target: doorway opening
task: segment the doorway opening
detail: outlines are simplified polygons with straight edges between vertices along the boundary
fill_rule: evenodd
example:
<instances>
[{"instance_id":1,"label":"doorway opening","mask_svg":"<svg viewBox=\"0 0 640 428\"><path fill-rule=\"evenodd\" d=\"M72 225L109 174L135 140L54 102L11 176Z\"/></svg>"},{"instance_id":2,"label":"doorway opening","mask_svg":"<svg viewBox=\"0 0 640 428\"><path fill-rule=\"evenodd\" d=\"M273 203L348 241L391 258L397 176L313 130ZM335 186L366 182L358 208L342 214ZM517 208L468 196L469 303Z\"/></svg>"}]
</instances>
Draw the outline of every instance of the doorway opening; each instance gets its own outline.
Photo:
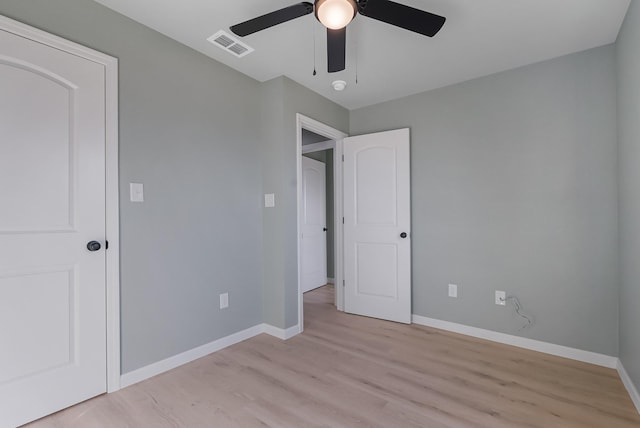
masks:
<instances>
[{"instance_id":1,"label":"doorway opening","mask_svg":"<svg viewBox=\"0 0 640 428\"><path fill-rule=\"evenodd\" d=\"M303 170L302 161L303 155L314 158L323 158L325 166L330 163L332 171L326 170L328 178L325 183L329 185L326 189L326 193L331 200L326 204L328 208L326 223L327 245L327 260L325 270L328 280L332 279L335 285L335 303L338 310L344 310L343 289L342 235L342 140L347 134L301 114L297 114L297 193L298 267L298 319L300 332L304 331L304 315L303 294L305 290L303 283L303 202Z\"/></svg>"}]
</instances>

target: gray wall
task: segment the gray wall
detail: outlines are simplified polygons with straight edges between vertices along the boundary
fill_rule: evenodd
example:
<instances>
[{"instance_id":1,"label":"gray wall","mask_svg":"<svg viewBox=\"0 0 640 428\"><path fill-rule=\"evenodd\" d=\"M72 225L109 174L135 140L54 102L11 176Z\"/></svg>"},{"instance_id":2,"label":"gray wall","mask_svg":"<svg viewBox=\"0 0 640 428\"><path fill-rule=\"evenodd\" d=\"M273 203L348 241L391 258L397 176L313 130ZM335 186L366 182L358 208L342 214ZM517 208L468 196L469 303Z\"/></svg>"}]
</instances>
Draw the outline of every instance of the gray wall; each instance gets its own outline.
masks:
<instances>
[{"instance_id":1,"label":"gray wall","mask_svg":"<svg viewBox=\"0 0 640 428\"><path fill-rule=\"evenodd\" d=\"M87 0L2 0L0 13L114 56L120 59L120 160L122 271L122 364L124 373L265 321L281 328L297 325L295 118L297 112L355 134L410 126L412 134L412 192L414 313L513 334L520 323L511 310L493 306L493 291L500 288L518 296L538 322L525 336L612 355L617 355L618 277L615 63L613 47L605 47L351 112L283 77L260 84L102 6ZM621 288L620 347L623 363L636 382L640 382L639 297L640 272L633 258L640 246L638 168L640 157L638 107L640 103L638 46L639 8L633 3L618 46L619 79ZM145 183L145 204L128 203L128 182ZM218 311L218 293L229 291L231 308ZM276 208L262 208L262 193L276 193ZM460 299L446 298L447 283L459 284Z\"/></svg>"},{"instance_id":2,"label":"gray wall","mask_svg":"<svg viewBox=\"0 0 640 428\"><path fill-rule=\"evenodd\" d=\"M618 353L617 205L615 59L612 45L350 112L350 130L352 135L405 127L411 128L412 239L413 263L413 312L419 315L512 334L523 324L510 309L494 305L494 289L518 296L525 309L537 319L533 328L520 334L552 343L613 355ZM459 284L459 299L447 298L447 283Z\"/></svg>"},{"instance_id":3,"label":"gray wall","mask_svg":"<svg viewBox=\"0 0 640 428\"><path fill-rule=\"evenodd\" d=\"M300 113L340 130L348 129L349 112L340 106L285 77L279 77L263 84L264 99L263 97L264 138L262 142L263 152L263 167L262 172L264 193L276 193L276 208L267 208L263 219L264 237L263 256L264 276L263 294L264 298L263 309L266 322L280 328L294 327L298 322L297 249L296 225L297 221L296 160L296 113Z\"/></svg>"},{"instance_id":4,"label":"gray wall","mask_svg":"<svg viewBox=\"0 0 640 428\"><path fill-rule=\"evenodd\" d=\"M0 4L0 13L119 58L120 136L122 368L123 374L262 322L261 294L262 274L261 182L258 126L245 126L259 121L259 109L254 100L260 95L258 83L229 68L93 2L84 0L3 0ZM145 203L137 204L128 203L128 185L131 181L145 183ZM220 312L218 294L229 291L230 308Z\"/></svg>"},{"instance_id":5,"label":"gray wall","mask_svg":"<svg viewBox=\"0 0 640 428\"><path fill-rule=\"evenodd\" d=\"M621 278L620 301L620 358L625 368L637 386L640 386L640 264L637 259L640 252L640 59L638 53L640 49L640 4L633 0L617 42L618 74L618 113L620 224L620 266Z\"/></svg>"},{"instance_id":6,"label":"gray wall","mask_svg":"<svg viewBox=\"0 0 640 428\"><path fill-rule=\"evenodd\" d=\"M261 88L262 92L262 116L261 153L263 157L262 168L262 186L263 193L275 193L275 208L263 208L262 226L263 230L262 256L263 260L263 299L262 304L264 322L283 329L285 325L284 311L285 299L284 277L285 257L283 238L285 228L283 196L284 192L284 155L285 147L282 126L284 114L283 95L283 79L279 78L264 83Z\"/></svg>"}]
</instances>

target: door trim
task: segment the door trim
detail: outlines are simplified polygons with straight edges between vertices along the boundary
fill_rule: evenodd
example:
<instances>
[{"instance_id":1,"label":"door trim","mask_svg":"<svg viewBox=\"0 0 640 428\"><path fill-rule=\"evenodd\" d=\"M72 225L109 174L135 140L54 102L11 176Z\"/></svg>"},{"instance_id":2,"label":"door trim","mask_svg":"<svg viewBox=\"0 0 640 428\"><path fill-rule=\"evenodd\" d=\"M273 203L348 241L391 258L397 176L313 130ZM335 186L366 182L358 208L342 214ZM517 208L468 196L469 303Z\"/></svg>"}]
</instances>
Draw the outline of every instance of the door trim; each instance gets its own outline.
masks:
<instances>
[{"instance_id":1,"label":"door trim","mask_svg":"<svg viewBox=\"0 0 640 428\"><path fill-rule=\"evenodd\" d=\"M304 329L304 315L302 285L301 252L301 236L302 170L302 129L306 129L334 141L334 145L326 148L334 148L334 222L335 226L334 237L334 257L336 304L338 310L343 310L343 289L340 285L343 279L342 212L342 139L349 135L304 115L296 113L296 127L297 141L296 145L297 181L297 251L298 295L298 326L300 334Z\"/></svg>"},{"instance_id":2,"label":"door trim","mask_svg":"<svg viewBox=\"0 0 640 428\"><path fill-rule=\"evenodd\" d=\"M22 23L0 15L0 30L17 35L105 66L105 132L106 218L105 238L109 243L109 247L106 251L106 290L107 354L107 392L113 392L120 389L120 303L119 232L119 200L118 177L118 59Z\"/></svg>"},{"instance_id":3,"label":"door trim","mask_svg":"<svg viewBox=\"0 0 640 428\"><path fill-rule=\"evenodd\" d=\"M329 140L322 142L305 145L302 148L302 152L303 154L316 152L331 149L335 149L335 140Z\"/></svg>"}]
</instances>

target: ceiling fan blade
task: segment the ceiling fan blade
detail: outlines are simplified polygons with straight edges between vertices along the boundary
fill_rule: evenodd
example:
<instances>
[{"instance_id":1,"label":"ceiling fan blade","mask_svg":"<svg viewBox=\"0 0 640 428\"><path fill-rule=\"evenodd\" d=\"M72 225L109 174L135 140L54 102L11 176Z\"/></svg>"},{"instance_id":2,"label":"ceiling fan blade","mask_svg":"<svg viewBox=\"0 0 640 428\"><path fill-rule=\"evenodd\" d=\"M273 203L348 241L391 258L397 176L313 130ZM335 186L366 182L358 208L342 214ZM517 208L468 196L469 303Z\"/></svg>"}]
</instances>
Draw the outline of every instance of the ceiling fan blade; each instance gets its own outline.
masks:
<instances>
[{"instance_id":1,"label":"ceiling fan blade","mask_svg":"<svg viewBox=\"0 0 640 428\"><path fill-rule=\"evenodd\" d=\"M313 12L313 4L308 2L302 2L297 4L281 9L235 25L231 26L230 30L237 35L243 37L271 27L294 19L311 13Z\"/></svg>"},{"instance_id":2,"label":"ceiling fan blade","mask_svg":"<svg viewBox=\"0 0 640 428\"><path fill-rule=\"evenodd\" d=\"M327 48L328 72L331 73L341 71L345 69L346 34L346 27L337 30L327 29Z\"/></svg>"},{"instance_id":3,"label":"ceiling fan blade","mask_svg":"<svg viewBox=\"0 0 640 428\"><path fill-rule=\"evenodd\" d=\"M358 12L365 16L427 36L432 37L441 29L447 18L437 15L408 6L387 0L366 0L358 2Z\"/></svg>"}]
</instances>

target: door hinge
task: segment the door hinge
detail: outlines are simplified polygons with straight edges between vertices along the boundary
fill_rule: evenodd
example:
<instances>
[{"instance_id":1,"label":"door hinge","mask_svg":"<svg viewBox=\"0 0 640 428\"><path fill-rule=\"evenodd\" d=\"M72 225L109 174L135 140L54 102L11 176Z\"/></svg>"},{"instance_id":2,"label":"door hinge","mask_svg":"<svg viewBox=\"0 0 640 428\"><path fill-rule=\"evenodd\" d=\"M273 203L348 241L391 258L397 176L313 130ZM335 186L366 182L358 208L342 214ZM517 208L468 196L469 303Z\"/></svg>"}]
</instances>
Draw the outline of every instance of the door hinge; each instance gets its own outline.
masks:
<instances>
[{"instance_id":1,"label":"door hinge","mask_svg":"<svg viewBox=\"0 0 640 428\"><path fill-rule=\"evenodd\" d=\"M345 280L343 280L343 287L345 287Z\"/></svg>"},{"instance_id":2,"label":"door hinge","mask_svg":"<svg viewBox=\"0 0 640 428\"><path fill-rule=\"evenodd\" d=\"M344 163L344 155L342 155L342 160Z\"/></svg>"},{"instance_id":3,"label":"door hinge","mask_svg":"<svg viewBox=\"0 0 640 428\"><path fill-rule=\"evenodd\" d=\"M345 222L344 216L342 219L342 224L346 223Z\"/></svg>"}]
</instances>

